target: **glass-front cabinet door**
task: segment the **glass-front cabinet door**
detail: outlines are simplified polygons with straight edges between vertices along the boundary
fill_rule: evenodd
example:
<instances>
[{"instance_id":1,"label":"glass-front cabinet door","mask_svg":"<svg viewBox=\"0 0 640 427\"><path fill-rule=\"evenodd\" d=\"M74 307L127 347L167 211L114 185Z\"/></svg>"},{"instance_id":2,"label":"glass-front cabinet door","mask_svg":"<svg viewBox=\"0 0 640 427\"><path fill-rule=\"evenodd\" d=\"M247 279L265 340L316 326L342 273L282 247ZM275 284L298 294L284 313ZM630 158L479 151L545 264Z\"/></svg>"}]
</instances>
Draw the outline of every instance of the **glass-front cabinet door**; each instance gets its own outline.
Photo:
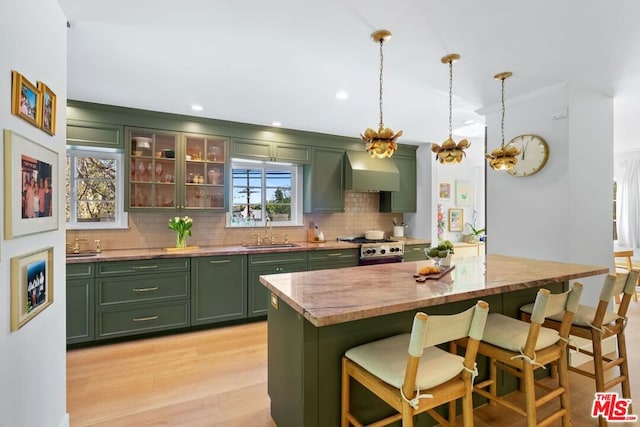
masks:
<instances>
[{"instance_id":1,"label":"glass-front cabinet door","mask_svg":"<svg viewBox=\"0 0 640 427\"><path fill-rule=\"evenodd\" d=\"M184 203L184 209L225 209L224 197L226 142L226 138L204 135L187 134L182 136L185 150Z\"/></svg>"},{"instance_id":2,"label":"glass-front cabinet door","mask_svg":"<svg viewBox=\"0 0 640 427\"><path fill-rule=\"evenodd\" d=\"M129 128L125 130L127 151L129 156L128 206L128 210L171 209L225 210L224 188L227 142L226 138L206 135L184 134L173 132Z\"/></svg>"}]
</instances>

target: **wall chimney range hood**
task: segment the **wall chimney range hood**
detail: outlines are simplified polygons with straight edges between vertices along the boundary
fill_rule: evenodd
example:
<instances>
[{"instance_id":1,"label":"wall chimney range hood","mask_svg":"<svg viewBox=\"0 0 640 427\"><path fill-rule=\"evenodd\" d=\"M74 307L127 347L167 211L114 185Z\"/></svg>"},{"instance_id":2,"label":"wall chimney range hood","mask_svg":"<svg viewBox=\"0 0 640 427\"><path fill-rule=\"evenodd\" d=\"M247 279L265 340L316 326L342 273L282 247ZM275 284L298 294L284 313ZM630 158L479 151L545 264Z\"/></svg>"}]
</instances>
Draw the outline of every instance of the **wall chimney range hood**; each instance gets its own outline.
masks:
<instances>
[{"instance_id":1,"label":"wall chimney range hood","mask_svg":"<svg viewBox=\"0 0 640 427\"><path fill-rule=\"evenodd\" d=\"M389 158L381 159L373 158L367 153L363 151L353 151L347 150L346 153L347 160L345 174L345 190L350 191L400 191L400 176L399 171L393 158Z\"/></svg>"}]
</instances>

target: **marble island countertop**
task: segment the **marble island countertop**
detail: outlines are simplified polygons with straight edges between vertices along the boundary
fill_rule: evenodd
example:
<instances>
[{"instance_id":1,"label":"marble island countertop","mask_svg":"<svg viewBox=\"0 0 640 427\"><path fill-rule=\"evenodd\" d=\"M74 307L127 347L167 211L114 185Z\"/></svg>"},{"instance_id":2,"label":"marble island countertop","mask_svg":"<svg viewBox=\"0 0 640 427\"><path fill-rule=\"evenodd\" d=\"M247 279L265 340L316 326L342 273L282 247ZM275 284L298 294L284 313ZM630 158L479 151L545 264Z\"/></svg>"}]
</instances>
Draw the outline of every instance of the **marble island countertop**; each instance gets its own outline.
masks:
<instances>
[{"instance_id":1,"label":"marble island countertop","mask_svg":"<svg viewBox=\"0 0 640 427\"><path fill-rule=\"evenodd\" d=\"M162 248L140 249L127 249L105 250L98 254L83 256L70 256L65 259L67 264L110 261L135 260L161 258L194 257L202 256L231 255L236 255L258 253L267 253L324 250L341 249L357 249L359 245L352 243L333 240L320 243L312 242L290 242L298 246L292 247L275 247L266 245L263 247L251 249L241 245L222 246L213 246L193 248L188 248L179 251L167 250ZM428 240L409 238L403 239L405 245L412 244L420 244L429 243Z\"/></svg>"},{"instance_id":2,"label":"marble island countertop","mask_svg":"<svg viewBox=\"0 0 640 427\"><path fill-rule=\"evenodd\" d=\"M552 282L559 282L608 273L608 268L604 267L528 259L498 255L467 257L455 263L455 268L438 280L430 280L420 283L412 276L430 261L425 261L385 264L337 269L261 276L260 282L287 304L317 327L324 326L470 299L478 299L487 296L539 286Z\"/></svg>"}]
</instances>

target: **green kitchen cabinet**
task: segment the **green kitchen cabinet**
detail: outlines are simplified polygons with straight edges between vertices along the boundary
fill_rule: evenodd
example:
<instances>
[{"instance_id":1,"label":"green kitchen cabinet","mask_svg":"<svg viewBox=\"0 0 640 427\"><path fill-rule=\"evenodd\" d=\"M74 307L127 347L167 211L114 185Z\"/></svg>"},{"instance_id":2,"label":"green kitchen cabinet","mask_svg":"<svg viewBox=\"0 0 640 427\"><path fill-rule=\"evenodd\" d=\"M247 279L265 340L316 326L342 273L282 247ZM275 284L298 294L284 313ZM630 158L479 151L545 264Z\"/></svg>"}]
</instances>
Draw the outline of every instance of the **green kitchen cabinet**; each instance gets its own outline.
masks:
<instances>
[{"instance_id":1,"label":"green kitchen cabinet","mask_svg":"<svg viewBox=\"0 0 640 427\"><path fill-rule=\"evenodd\" d=\"M247 278L246 255L232 255L230 256L216 256L192 258L191 267L191 324L195 325L212 323L243 318L247 318Z\"/></svg>"},{"instance_id":2,"label":"green kitchen cabinet","mask_svg":"<svg viewBox=\"0 0 640 427\"><path fill-rule=\"evenodd\" d=\"M308 271L318 270L331 269L356 266L358 265L359 257L360 256L359 249L353 248L355 249L342 249L328 250L308 251Z\"/></svg>"},{"instance_id":3,"label":"green kitchen cabinet","mask_svg":"<svg viewBox=\"0 0 640 427\"><path fill-rule=\"evenodd\" d=\"M266 141L262 140L233 139L231 145L231 157L268 161L274 161L301 164L307 164L311 162L311 149L309 146L279 142Z\"/></svg>"},{"instance_id":4,"label":"green kitchen cabinet","mask_svg":"<svg viewBox=\"0 0 640 427\"><path fill-rule=\"evenodd\" d=\"M424 250L430 246L427 242L423 244L406 244L404 247L404 261L407 262L415 261L426 260L426 256Z\"/></svg>"},{"instance_id":5,"label":"green kitchen cabinet","mask_svg":"<svg viewBox=\"0 0 640 427\"><path fill-rule=\"evenodd\" d=\"M88 146L95 147L121 149L123 148L123 126L119 125L100 123L78 120L68 119L66 128L67 132L66 137L66 143L69 145Z\"/></svg>"},{"instance_id":6,"label":"green kitchen cabinet","mask_svg":"<svg viewBox=\"0 0 640 427\"><path fill-rule=\"evenodd\" d=\"M66 270L66 340L67 344L75 344L94 340L94 318L95 314L94 295L94 263L82 263L80 264L68 264Z\"/></svg>"},{"instance_id":7,"label":"green kitchen cabinet","mask_svg":"<svg viewBox=\"0 0 640 427\"><path fill-rule=\"evenodd\" d=\"M308 264L307 252L302 251L298 252L285 252L253 254L248 255L248 317L266 316L267 312L269 293L266 287L260 283L259 277L262 275L297 272L307 270Z\"/></svg>"},{"instance_id":8,"label":"green kitchen cabinet","mask_svg":"<svg viewBox=\"0 0 640 427\"><path fill-rule=\"evenodd\" d=\"M127 170L128 184L126 191L127 209L140 211L157 210L225 210L225 187L227 139L217 136L163 131L148 129L126 127L125 132L125 150L127 154Z\"/></svg>"},{"instance_id":9,"label":"green kitchen cabinet","mask_svg":"<svg viewBox=\"0 0 640 427\"><path fill-rule=\"evenodd\" d=\"M345 150L319 147L313 147L312 152L312 161L310 165L306 165L304 169L304 213L319 212L344 212L344 162Z\"/></svg>"},{"instance_id":10,"label":"green kitchen cabinet","mask_svg":"<svg viewBox=\"0 0 640 427\"><path fill-rule=\"evenodd\" d=\"M395 161L400 174L400 191L380 192L380 212L416 212L417 208L417 192L416 181L417 177L416 166L416 160L415 156L409 157L395 155L391 158Z\"/></svg>"},{"instance_id":11,"label":"green kitchen cabinet","mask_svg":"<svg viewBox=\"0 0 640 427\"><path fill-rule=\"evenodd\" d=\"M112 338L186 327L190 326L190 258L160 258L96 263L95 294L96 316L96 339Z\"/></svg>"}]
</instances>

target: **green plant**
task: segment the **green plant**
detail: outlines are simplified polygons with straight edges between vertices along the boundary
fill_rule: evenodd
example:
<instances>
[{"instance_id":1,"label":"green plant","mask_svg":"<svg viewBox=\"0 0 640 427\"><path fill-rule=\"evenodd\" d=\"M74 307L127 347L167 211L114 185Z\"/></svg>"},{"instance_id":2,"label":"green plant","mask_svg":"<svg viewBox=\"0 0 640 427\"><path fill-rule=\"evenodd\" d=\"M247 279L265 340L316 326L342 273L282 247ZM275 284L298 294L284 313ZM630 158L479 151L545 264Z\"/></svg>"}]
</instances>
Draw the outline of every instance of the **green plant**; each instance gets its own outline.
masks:
<instances>
[{"instance_id":1,"label":"green plant","mask_svg":"<svg viewBox=\"0 0 640 427\"><path fill-rule=\"evenodd\" d=\"M445 240L440 242L438 246L430 248L428 252L428 256L431 257L445 258L449 254L454 254L453 244L449 240Z\"/></svg>"},{"instance_id":2,"label":"green plant","mask_svg":"<svg viewBox=\"0 0 640 427\"><path fill-rule=\"evenodd\" d=\"M485 228L476 229L471 223L467 223L466 225L468 225L472 233L470 234L477 236L484 234L485 230Z\"/></svg>"}]
</instances>

